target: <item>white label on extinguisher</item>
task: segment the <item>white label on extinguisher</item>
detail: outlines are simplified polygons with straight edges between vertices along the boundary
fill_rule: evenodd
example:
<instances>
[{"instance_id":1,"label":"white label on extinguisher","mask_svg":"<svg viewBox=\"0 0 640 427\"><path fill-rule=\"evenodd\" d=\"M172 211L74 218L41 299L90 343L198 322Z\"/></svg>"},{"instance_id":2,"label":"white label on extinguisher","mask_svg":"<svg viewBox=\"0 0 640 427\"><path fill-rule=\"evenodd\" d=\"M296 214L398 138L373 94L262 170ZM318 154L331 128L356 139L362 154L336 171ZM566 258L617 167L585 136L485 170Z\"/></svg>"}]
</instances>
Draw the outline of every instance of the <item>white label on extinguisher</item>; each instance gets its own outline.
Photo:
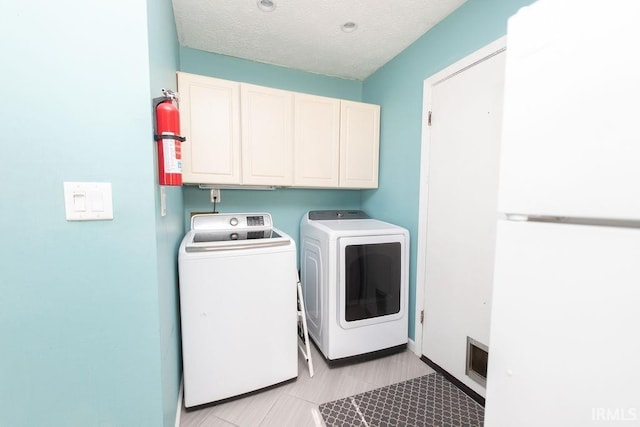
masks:
<instances>
[{"instance_id":1,"label":"white label on extinguisher","mask_svg":"<svg viewBox=\"0 0 640 427\"><path fill-rule=\"evenodd\" d=\"M164 169L165 173L172 174L180 174L182 169L182 165L180 147L176 145L176 140L172 139L163 139ZM173 133L165 132L164 131L163 135L173 135Z\"/></svg>"}]
</instances>

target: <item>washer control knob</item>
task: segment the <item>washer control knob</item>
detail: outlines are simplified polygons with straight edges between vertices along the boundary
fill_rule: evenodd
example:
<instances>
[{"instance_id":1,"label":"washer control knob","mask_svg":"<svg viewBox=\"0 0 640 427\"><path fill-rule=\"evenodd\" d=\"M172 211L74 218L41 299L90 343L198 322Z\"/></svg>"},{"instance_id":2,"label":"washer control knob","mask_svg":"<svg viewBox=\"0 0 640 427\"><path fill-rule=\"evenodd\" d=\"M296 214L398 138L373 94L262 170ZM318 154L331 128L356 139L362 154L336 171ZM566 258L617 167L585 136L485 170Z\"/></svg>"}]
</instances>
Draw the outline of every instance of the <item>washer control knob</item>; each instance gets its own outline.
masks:
<instances>
[{"instance_id":1,"label":"washer control knob","mask_svg":"<svg viewBox=\"0 0 640 427\"><path fill-rule=\"evenodd\" d=\"M238 219L236 217L232 217L234 218L231 218L229 222L231 226L237 226L238 224Z\"/></svg>"}]
</instances>

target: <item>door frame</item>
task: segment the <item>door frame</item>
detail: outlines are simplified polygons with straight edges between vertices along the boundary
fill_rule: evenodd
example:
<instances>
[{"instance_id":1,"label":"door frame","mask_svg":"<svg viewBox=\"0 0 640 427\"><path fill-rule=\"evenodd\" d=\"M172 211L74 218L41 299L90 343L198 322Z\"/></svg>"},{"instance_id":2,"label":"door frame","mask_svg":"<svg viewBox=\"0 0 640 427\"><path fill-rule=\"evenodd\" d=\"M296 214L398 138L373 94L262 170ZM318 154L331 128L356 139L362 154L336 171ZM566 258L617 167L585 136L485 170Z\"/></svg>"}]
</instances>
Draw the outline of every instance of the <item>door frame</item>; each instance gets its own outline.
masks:
<instances>
[{"instance_id":1,"label":"door frame","mask_svg":"<svg viewBox=\"0 0 640 427\"><path fill-rule=\"evenodd\" d=\"M420 176L418 238L417 244L416 297L414 327L415 334L413 350L416 355L422 356L422 347L423 325L421 321L421 314L424 309L424 303L426 272L427 221L429 156L431 137L429 122L429 113L432 108L432 94L434 86L506 50L507 42L505 35L472 53L451 65L425 79L423 85L422 137L421 146Z\"/></svg>"}]
</instances>

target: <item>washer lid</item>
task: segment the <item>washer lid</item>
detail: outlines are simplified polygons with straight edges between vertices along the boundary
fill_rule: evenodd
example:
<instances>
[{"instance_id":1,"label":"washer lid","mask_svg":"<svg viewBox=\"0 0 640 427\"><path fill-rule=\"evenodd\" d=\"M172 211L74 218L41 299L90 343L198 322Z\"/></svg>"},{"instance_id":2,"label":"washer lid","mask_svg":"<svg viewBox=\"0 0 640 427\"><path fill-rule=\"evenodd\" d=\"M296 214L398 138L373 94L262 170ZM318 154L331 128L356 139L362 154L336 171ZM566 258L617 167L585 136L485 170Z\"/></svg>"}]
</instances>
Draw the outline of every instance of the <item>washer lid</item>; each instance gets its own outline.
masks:
<instances>
[{"instance_id":1,"label":"washer lid","mask_svg":"<svg viewBox=\"0 0 640 427\"><path fill-rule=\"evenodd\" d=\"M206 214L194 215L191 220L191 231L187 234L185 248L186 252L207 251L230 250L290 245L292 240L283 233L277 231L273 228L270 213L233 213L231 214Z\"/></svg>"},{"instance_id":2,"label":"washer lid","mask_svg":"<svg viewBox=\"0 0 640 427\"><path fill-rule=\"evenodd\" d=\"M225 231L198 231L194 232L192 242L195 243L205 243L229 241L265 239L269 239L281 237L280 235L273 230L269 229L270 230L249 230Z\"/></svg>"},{"instance_id":3,"label":"washer lid","mask_svg":"<svg viewBox=\"0 0 640 427\"><path fill-rule=\"evenodd\" d=\"M258 231L253 230L249 231L245 230L223 231L192 231L188 234L185 249L188 252L217 251L223 251L257 248L262 248L291 245L291 238L281 235L275 230L270 229Z\"/></svg>"}]
</instances>

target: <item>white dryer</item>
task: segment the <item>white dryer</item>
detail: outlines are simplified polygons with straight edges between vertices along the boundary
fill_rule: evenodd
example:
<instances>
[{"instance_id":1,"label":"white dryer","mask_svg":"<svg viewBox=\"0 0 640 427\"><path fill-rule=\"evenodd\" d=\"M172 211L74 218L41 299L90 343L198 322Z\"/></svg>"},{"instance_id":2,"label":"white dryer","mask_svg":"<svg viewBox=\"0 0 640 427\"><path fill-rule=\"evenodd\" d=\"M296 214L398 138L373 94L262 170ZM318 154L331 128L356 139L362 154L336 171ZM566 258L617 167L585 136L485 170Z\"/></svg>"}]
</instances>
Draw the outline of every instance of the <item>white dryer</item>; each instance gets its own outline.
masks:
<instances>
[{"instance_id":1,"label":"white dryer","mask_svg":"<svg viewBox=\"0 0 640 427\"><path fill-rule=\"evenodd\" d=\"M306 306L309 334L327 360L333 362L349 358L391 353L406 348L408 338L409 234L407 230L396 225L370 218L363 211L309 211L302 219L300 228L301 250L301 281Z\"/></svg>"}]
</instances>

